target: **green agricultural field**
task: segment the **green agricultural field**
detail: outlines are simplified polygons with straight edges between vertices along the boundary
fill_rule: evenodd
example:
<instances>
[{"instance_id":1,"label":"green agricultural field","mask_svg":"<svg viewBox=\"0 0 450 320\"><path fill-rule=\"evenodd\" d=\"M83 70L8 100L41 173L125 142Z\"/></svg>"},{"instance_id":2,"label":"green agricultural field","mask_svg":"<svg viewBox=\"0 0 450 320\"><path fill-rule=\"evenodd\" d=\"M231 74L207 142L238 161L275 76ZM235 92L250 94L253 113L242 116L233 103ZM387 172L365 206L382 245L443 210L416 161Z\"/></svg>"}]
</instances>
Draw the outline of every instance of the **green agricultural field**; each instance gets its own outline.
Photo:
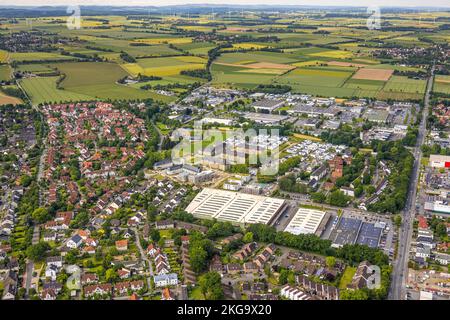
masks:
<instances>
[{"instance_id":1,"label":"green agricultural field","mask_svg":"<svg viewBox=\"0 0 450 320\"><path fill-rule=\"evenodd\" d=\"M157 76L162 77L179 75L181 71L187 70L204 69L207 61L206 59L200 57L188 56L178 56L174 57L148 58L142 59L138 59L136 63L131 63L123 64L122 67L129 73L134 76L140 74L150 76Z\"/></svg>"},{"instance_id":2,"label":"green agricultural field","mask_svg":"<svg viewBox=\"0 0 450 320\"><path fill-rule=\"evenodd\" d=\"M300 68L292 71L282 76L275 81L276 83L289 85L296 90L299 89L304 93L303 88L309 88L311 87L315 88L320 89L320 87L327 88L337 88L341 87L344 83L352 74L352 72L344 71L335 71L319 69L309 68ZM350 92L354 90L345 90L344 88L343 92Z\"/></svg>"},{"instance_id":3,"label":"green agricultural field","mask_svg":"<svg viewBox=\"0 0 450 320\"><path fill-rule=\"evenodd\" d=\"M67 88L100 84L111 84L128 75L121 67L113 63L91 62L74 62L72 63L67 63L53 64L50 66L57 68L62 73L66 75L66 77L62 83L62 87Z\"/></svg>"},{"instance_id":4,"label":"green agricultural field","mask_svg":"<svg viewBox=\"0 0 450 320\"><path fill-rule=\"evenodd\" d=\"M450 94L450 76L440 75L436 75L434 80L433 91L439 93Z\"/></svg>"},{"instance_id":5,"label":"green agricultural field","mask_svg":"<svg viewBox=\"0 0 450 320\"><path fill-rule=\"evenodd\" d=\"M14 53L10 53L10 60L13 61L19 61L17 62L26 61L41 61L50 60L48 61L57 60L76 60L76 58L69 56L65 56L58 53L44 52L12 52Z\"/></svg>"},{"instance_id":6,"label":"green agricultural field","mask_svg":"<svg viewBox=\"0 0 450 320\"><path fill-rule=\"evenodd\" d=\"M383 91L388 92L408 93L419 94L424 94L426 87L426 80L420 80L412 79L402 76L392 76L386 84L383 89Z\"/></svg>"},{"instance_id":7,"label":"green agricultural field","mask_svg":"<svg viewBox=\"0 0 450 320\"><path fill-rule=\"evenodd\" d=\"M90 36L87 36L83 38L88 41L88 45L104 49L111 50L118 53L124 51L133 56L136 57L159 56L164 55L178 55L182 53L171 48L165 44L159 44L144 46L133 46L129 44L132 43L128 40L107 38L94 37Z\"/></svg>"},{"instance_id":8,"label":"green agricultural field","mask_svg":"<svg viewBox=\"0 0 450 320\"><path fill-rule=\"evenodd\" d=\"M291 84L289 83L296 84L315 85L329 87L338 87L342 85L352 74L351 72L341 71L332 71L309 68L300 68L292 71L279 78L278 82L282 83Z\"/></svg>"},{"instance_id":9,"label":"green agricultural field","mask_svg":"<svg viewBox=\"0 0 450 320\"><path fill-rule=\"evenodd\" d=\"M7 81L11 79L11 69L9 65L0 65L0 81Z\"/></svg>"},{"instance_id":10,"label":"green agricultural field","mask_svg":"<svg viewBox=\"0 0 450 320\"><path fill-rule=\"evenodd\" d=\"M55 71L47 65L43 64L22 64L15 67L16 72L17 71L24 72L41 73L45 73Z\"/></svg>"},{"instance_id":11,"label":"green agricultural field","mask_svg":"<svg viewBox=\"0 0 450 320\"><path fill-rule=\"evenodd\" d=\"M231 87L244 88L250 89L255 87L260 84L267 84L271 83L273 79L273 75L269 75L259 74L257 75L253 74L239 73L243 69L241 68L212 64L211 70L213 77L212 84L217 85L222 85Z\"/></svg>"},{"instance_id":12,"label":"green agricultural field","mask_svg":"<svg viewBox=\"0 0 450 320\"><path fill-rule=\"evenodd\" d=\"M384 81L371 80L357 79L350 79L345 83L344 87L349 88L364 90L373 91L377 91L382 90L385 83Z\"/></svg>"},{"instance_id":13,"label":"green agricultural field","mask_svg":"<svg viewBox=\"0 0 450 320\"><path fill-rule=\"evenodd\" d=\"M243 53L239 52L240 53L230 53L222 54L215 62L219 63L238 64L243 62L247 62L251 61L255 63L258 62L276 63L281 64L285 64L294 63L300 60L294 58L290 58L287 54L272 52L247 52Z\"/></svg>"},{"instance_id":14,"label":"green agricultural field","mask_svg":"<svg viewBox=\"0 0 450 320\"><path fill-rule=\"evenodd\" d=\"M60 97L62 91L78 94L100 99L116 98L130 99L151 97L165 101L173 101L174 97L162 96L153 91L139 89L144 86L205 83L205 80L180 75L180 71L205 68L209 50L230 41L232 48L223 48L210 66L213 86L252 89L261 84L283 84L291 86L293 91L315 95L345 98L351 96L382 99L419 99L423 97L426 81L393 75L387 82L351 79L357 68L390 69L397 71L423 72L419 67L407 67L397 58L384 58L374 55L375 50L383 50L385 44L394 47L430 46L434 43L449 43L450 32L441 27L450 16L446 13L421 13L423 20L418 25L416 13L386 13L391 25L383 31L365 29L366 18L357 13L353 16L336 16L326 10L312 14L301 11L277 15L258 12L245 12L241 14L217 15L212 19L210 14L199 14L195 18L149 13L144 17L137 15L121 16L116 12L111 15L93 16L83 20L81 30L69 30L64 19L57 17L20 18L15 21L3 21L0 34L4 36L16 32L27 32L32 28L44 34L42 39L51 39L56 36L64 37L64 41L51 44L56 49L92 57L96 56L103 58L103 62L77 62L82 59L63 55L57 50L50 52L11 52L0 50L0 63L14 63L14 71L32 72L38 76L51 76L54 71L47 63L66 75L55 95ZM125 85L118 84L117 80L128 75L135 76L139 74L159 76L161 80ZM449 83L437 78L434 84L434 92L449 93ZM123 52L135 57L136 61L120 57ZM2 66L0 70L0 79L5 79L7 72ZM413 32L396 28L424 28ZM179 88L172 90L179 94L188 89ZM35 61L48 61L41 64Z\"/></svg>"},{"instance_id":15,"label":"green agricultural field","mask_svg":"<svg viewBox=\"0 0 450 320\"><path fill-rule=\"evenodd\" d=\"M89 100L93 98L88 95L80 93L72 92L68 90L63 90L57 89L56 84L58 77L37 77L33 78L27 78L20 81L20 85L25 91L27 95L31 100L34 105L46 102L63 102L68 101Z\"/></svg>"},{"instance_id":16,"label":"green agricultural field","mask_svg":"<svg viewBox=\"0 0 450 320\"><path fill-rule=\"evenodd\" d=\"M118 65L113 63L91 62L81 62L77 63L51 64L67 77L61 82L61 87L74 93L85 94L91 97L101 99L122 99L126 100L133 99L144 99L151 98L165 102L173 101L175 97L164 96L151 91L142 90L116 83L119 79L128 75L127 72Z\"/></svg>"}]
</instances>

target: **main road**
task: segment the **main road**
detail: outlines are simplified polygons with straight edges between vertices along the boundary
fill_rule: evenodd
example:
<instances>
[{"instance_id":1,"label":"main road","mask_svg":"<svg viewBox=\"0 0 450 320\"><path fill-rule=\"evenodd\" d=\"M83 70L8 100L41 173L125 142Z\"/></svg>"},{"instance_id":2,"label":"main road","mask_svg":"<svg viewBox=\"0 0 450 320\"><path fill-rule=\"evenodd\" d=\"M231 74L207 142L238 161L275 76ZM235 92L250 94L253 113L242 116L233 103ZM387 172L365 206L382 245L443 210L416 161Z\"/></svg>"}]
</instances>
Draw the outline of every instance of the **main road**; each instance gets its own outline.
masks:
<instances>
[{"instance_id":1,"label":"main road","mask_svg":"<svg viewBox=\"0 0 450 320\"><path fill-rule=\"evenodd\" d=\"M421 147L424 142L426 134L426 120L428 116L430 95L433 83L434 73L435 68L433 64L427 84L421 122L419 128L416 145L413 150L413 154L415 158L409 188L406 204L402 214L402 224L399 233L398 239L399 243L396 260L394 262L391 284L389 295L389 300L398 300L405 299L406 291L406 283L408 275L408 266L410 247L411 242L414 218L416 209L415 204L422 154Z\"/></svg>"}]
</instances>

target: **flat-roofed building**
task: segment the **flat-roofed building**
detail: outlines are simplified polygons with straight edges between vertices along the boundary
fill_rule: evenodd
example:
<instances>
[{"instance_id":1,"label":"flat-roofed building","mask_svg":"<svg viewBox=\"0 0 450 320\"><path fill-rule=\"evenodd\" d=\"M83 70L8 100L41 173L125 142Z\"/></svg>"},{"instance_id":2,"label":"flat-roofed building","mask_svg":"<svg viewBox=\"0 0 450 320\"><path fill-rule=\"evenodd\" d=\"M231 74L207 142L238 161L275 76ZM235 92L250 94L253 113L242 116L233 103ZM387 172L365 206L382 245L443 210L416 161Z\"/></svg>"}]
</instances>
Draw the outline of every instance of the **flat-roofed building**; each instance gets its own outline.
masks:
<instances>
[{"instance_id":1,"label":"flat-roofed building","mask_svg":"<svg viewBox=\"0 0 450 320\"><path fill-rule=\"evenodd\" d=\"M253 121L257 123L268 124L280 124L280 123L289 119L289 116L279 115L270 114L258 113L248 112L243 114L244 117Z\"/></svg>"},{"instance_id":2,"label":"flat-roofed building","mask_svg":"<svg viewBox=\"0 0 450 320\"><path fill-rule=\"evenodd\" d=\"M292 233L296 235L301 234L315 234L319 229L327 213L324 211L314 209L304 208L299 208L294 216L287 226L284 231Z\"/></svg>"},{"instance_id":3,"label":"flat-roofed building","mask_svg":"<svg viewBox=\"0 0 450 320\"><path fill-rule=\"evenodd\" d=\"M233 125L234 121L233 119L219 118L214 118L206 117L202 119L201 118L201 122L205 124L219 124L229 126Z\"/></svg>"},{"instance_id":4,"label":"flat-roofed building","mask_svg":"<svg viewBox=\"0 0 450 320\"><path fill-rule=\"evenodd\" d=\"M450 167L450 156L440 155L430 155L429 162L431 167L436 168L446 168Z\"/></svg>"},{"instance_id":5,"label":"flat-roofed building","mask_svg":"<svg viewBox=\"0 0 450 320\"><path fill-rule=\"evenodd\" d=\"M269 113L278 108L282 107L284 104L284 102L279 100L266 99L262 99L262 100L254 102L251 106L252 107L258 112L263 111L269 112Z\"/></svg>"},{"instance_id":6,"label":"flat-roofed building","mask_svg":"<svg viewBox=\"0 0 450 320\"><path fill-rule=\"evenodd\" d=\"M196 218L210 219L214 218L218 220L231 222L235 224L259 223L266 224L270 224L275 216L283 210L285 206L285 200L281 199L242 193L221 190L208 188L205 188L193 199L186 209L187 212L193 214Z\"/></svg>"}]
</instances>

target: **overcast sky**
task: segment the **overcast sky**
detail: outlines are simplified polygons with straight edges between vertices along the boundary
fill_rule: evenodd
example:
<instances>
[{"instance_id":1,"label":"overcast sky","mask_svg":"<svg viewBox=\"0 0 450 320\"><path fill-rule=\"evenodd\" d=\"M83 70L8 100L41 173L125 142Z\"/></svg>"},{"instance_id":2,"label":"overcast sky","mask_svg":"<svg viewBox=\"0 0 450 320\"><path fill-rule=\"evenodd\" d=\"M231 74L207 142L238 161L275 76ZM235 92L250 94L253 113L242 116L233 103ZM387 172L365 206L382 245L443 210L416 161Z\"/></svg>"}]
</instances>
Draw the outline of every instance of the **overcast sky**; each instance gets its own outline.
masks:
<instances>
[{"instance_id":1,"label":"overcast sky","mask_svg":"<svg viewBox=\"0 0 450 320\"><path fill-rule=\"evenodd\" d=\"M129 5L151 5L156 6L182 4L203 4L207 3L216 4L264 4L269 5L273 4L294 5L329 5L352 6L427 6L450 7L450 0L367 0L125 0L73 0L0 0L0 5L35 5L37 6L48 5L118 5L122 6Z\"/></svg>"}]
</instances>

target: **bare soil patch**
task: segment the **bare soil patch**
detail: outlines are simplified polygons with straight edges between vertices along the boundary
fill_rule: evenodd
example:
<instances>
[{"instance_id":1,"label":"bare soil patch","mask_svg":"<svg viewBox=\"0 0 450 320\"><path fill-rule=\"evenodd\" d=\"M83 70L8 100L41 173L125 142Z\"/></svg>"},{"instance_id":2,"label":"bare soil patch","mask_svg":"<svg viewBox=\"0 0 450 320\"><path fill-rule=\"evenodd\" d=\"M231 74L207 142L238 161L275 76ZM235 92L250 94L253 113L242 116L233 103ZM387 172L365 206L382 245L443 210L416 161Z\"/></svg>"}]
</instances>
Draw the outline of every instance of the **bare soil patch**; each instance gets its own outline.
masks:
<instances>
[{"instance_id":1,"label":"bare soil patch","mask_svg":"<svg viewBox=\"0 0 450 320\"><path fill-rule=\"evenodd\" d=\"M379 69L361 68L353 75L352 79L374 80L384 81L388 81L392 74L393 74L393 70L385 69Z\"/></svg>"}]
</instances>

